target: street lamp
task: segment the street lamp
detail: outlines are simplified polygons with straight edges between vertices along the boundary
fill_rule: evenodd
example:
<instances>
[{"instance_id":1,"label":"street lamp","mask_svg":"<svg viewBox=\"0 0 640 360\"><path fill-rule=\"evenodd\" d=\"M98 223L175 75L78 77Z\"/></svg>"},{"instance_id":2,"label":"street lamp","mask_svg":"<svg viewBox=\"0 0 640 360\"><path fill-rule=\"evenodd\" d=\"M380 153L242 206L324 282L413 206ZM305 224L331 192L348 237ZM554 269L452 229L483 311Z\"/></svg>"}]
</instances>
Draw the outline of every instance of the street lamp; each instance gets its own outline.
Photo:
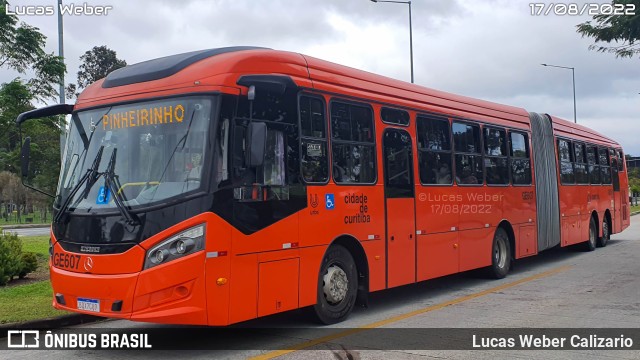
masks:
<instances>
[{"instance_id":1,"label":"street lamp","mask_svg":"<svg viewBox=\"0 0 640 360\"><path fill-rule=\"evenodd\" d=\"M573 89L573 94L574 114L574 123L577 123L576 110L576 105L575 84L575 69L574 67L556 66L558 65L544 64L543 62L542 66L549 67L554 67L558 68L569 69L572 71Z\"/></svg>"},{"instance_id":2,"label":"street lamp","mask_svg":"<svg viewBox=\"0 0 640 360\"><path fill-rule=\"evenodd\" d=\"M59 55L62 59L63 62L65 62L64 56L63 33L63 16L61 12L62 8L62 0L58 0L58 35ZM60 104L65 103L65 96L64 77L64 73L61 79L59 97Z\"/></svg>"},{"instance_id":3,"label":"street lamp","mask_svg":"<svg viewBox=\"0 0 640 360\"><path fill-rule=\"evenodd\" d=\"M409 24L410 46L410 54L411 74L411 83L414 83L414 76L413 57L412 34L412 30L411 1L403 1L383 0L371 0L372 2L377 3L392 3L407 4L409 7Z\"/></svg>"}]
</instances>

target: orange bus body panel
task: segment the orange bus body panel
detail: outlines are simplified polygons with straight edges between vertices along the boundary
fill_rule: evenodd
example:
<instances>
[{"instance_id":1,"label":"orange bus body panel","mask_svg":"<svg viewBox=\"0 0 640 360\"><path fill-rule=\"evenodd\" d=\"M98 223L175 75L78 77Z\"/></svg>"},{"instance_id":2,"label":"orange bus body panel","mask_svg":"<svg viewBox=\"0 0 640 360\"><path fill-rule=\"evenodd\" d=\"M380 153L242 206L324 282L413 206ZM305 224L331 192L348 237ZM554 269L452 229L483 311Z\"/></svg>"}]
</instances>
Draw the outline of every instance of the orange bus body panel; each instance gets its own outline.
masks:
<instances>
[{"instance_id":1,"label":"orange bus body panel","mask_svg":"<svg viewBox=\"0 0 640 360\"><path fill-rule=\"evenodd\" d=\"M416 282L416 260L415 229L414 222L415 218L414 209L414 198L389 198L386 205L387 211L387 222L388 232L387 237L388 259L388 286L389 288Z\"/></svg>"}]
</instances>

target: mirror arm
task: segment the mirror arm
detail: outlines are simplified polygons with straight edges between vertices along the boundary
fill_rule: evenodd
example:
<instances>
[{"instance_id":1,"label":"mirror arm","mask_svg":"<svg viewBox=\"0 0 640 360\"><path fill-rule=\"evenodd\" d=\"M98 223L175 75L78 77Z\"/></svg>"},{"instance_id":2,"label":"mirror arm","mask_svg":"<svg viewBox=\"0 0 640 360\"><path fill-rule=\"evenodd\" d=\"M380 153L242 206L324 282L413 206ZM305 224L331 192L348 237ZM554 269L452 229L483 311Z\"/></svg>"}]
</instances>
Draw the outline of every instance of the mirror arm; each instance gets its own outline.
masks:
<instances>
[{"instance_id":1,"label":"mirror arm","mask_svg":"<svg viewBox=\"0 0 640 360\"><path fill-rule=\"evenodd\" d=\"M53 199L55 199L55 195L49 193L34 187L26 183L25 182L25 178L22 178L21 181L22 181L22 185L30 189L49 197Z\"/></svg>"}]
</instances>

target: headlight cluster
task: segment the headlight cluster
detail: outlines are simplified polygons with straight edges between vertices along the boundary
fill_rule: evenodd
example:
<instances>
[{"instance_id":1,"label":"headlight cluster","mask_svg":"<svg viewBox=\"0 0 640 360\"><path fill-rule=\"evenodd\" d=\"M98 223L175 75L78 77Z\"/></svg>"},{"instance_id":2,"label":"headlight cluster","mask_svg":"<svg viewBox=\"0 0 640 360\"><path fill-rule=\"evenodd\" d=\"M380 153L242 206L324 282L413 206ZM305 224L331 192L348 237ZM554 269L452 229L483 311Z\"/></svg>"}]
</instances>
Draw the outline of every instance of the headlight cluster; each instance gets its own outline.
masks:
<instances>
[{"instance_id":1,"label":"headlight cluster","mask_svg":"<svg viewBox=\"0 0 640 360\"><path fill-rule=\"evenodd\" d=\"M145 258L144 269L148 269L155 266L168 262L204 249L205 240L205 225L201 224L181 232L162 242L148 250Z\"/></svg>"}]
</instances>

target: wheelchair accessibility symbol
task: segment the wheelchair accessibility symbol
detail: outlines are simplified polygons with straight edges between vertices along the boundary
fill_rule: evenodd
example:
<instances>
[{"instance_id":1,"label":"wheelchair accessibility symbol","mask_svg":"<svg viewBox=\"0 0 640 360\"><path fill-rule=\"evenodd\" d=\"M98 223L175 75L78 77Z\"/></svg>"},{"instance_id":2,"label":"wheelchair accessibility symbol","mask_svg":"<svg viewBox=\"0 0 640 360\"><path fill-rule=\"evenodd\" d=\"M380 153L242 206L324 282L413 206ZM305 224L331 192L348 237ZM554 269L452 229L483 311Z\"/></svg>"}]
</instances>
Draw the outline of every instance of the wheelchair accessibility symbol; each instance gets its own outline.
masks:
<instances>
[{"instance_id":1,"label":"wheelchair accessibility symbol","mask_svg":"<svg viewBox=\"0 0 640 360\"><path fill-rule=\"evenodd\" d=\"M335 203L334 194L325 194L325 198L326 208L328 210L333 210L335 207Z\"/></svg>"},{"instance_id":2,"label":"wheelchair accessibility symbol","mask_svg":"<svg viewBox=\"0 0 640 360\"><path fill-rule=\"evenodd\" d=\"M96 204L103 205L105 205L109 203L110 197L110 192L108 188L104 186L103 186L99 188L98 195L96 200Z\"/></svg>"}]
</instances>

